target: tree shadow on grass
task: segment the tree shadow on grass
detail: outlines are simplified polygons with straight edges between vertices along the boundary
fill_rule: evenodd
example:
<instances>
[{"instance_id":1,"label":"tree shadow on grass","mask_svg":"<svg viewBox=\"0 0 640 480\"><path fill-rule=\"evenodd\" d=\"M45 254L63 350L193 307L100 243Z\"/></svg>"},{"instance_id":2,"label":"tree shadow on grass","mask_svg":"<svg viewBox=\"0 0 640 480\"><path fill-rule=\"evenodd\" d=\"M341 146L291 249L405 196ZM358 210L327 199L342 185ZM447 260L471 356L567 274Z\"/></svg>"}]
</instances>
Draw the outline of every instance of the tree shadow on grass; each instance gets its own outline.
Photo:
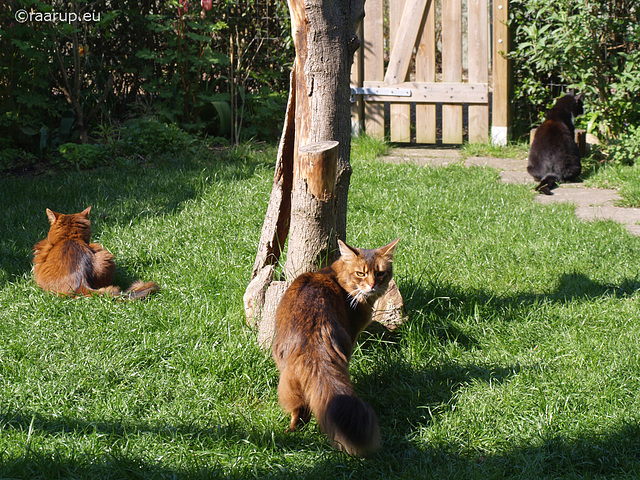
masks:
<instances>
[{"instance_id":1,"label":"tree shadow on grass","mask_svg":"<svg viewBox=\"0 0 640 480\"><path fill-rule=\"evenodd\" d=\"M199 197L209 187L217 183L243 180L254 176L256 171L269 165L264 159L238 156L231 158L215 158L209 157L162 162L152 166L133 166L125 168L102 168L90 171L61 173L49 176L0 178L0 210L2 217L0 224L0 285L15 280L31 270L32 246L47 235L49 225L45 211L46 207L62 213L76 213L92 205L92 227L94 238L99 237L101 231L114 225L133 225L147 218L180 212L191 200Z\"/></svg>"},{"instance_id":2,"label":"tree shadow on grass","mask_svg":"<svg viewBox=\"0 0 640 480\"><path fill-rule=\"evenodd\" d=\"M571 437L558 435L540 439L533 443L508 446L493 452L466 449L459 443L427 443L411 435L424 420L421 416L411 416L403 402L394 406L395 416L384 406L377 405L385 444L381 451L364 460L352 458L331 448L321 436L270 432L260 432L233 423L203 427L192 425L155 425L140 423L97 423L11 411L0 415L0 431L21 430L29 437L19 454L7 451L0 453L0 478L165 478L193 479L300 478L307 479L331 478L370 479L375 478L442 479L479 478L596 478L618 476L634 479L640 472L640 426L634 423L626 423L608 430L582 432ZM162 445L175 453L175 441L183 442L187 447L179 459L162 454L158 459L133 437L150 436L157 445ZM466 380L487 375L508 378L511 372L481 368L476 372L459 372ZM295 461L301 450L313 450L316 462L308 465ZM70 443L93 436L100 438L96 445L68 447ZM429 372L407 372L420 380ZM406 424L406 428L397 428L395 422Z\"/></svg>"},{"instance_id":3,"label":"tree shadow on grass","mask_svg":"<svg viewBox=\"0 0 640 480\"><path fill-rule=\"evenodd\" d=\"M504 321L516 321L535 306L547 303L567 304L577 300L587 300L606 297L617 298L625 298L635 295L640 289L640 276L624 279L618 284L593 280L583 273L574 272L560 275L553 288L545 293L517 292L511 295L502 295L481 289L469 289L449 284L424 284L417 282L409 281L400 286L405 295L405 307L408 313L409 324L418 312L426 312L437 322L423 325L429 333L440 339L441 343L455 342L467 349L477 345L478 341L461 330L449 320L454 316L469 316L486 314L490 318L498 318Z\"/></svg>"}]
</instances>

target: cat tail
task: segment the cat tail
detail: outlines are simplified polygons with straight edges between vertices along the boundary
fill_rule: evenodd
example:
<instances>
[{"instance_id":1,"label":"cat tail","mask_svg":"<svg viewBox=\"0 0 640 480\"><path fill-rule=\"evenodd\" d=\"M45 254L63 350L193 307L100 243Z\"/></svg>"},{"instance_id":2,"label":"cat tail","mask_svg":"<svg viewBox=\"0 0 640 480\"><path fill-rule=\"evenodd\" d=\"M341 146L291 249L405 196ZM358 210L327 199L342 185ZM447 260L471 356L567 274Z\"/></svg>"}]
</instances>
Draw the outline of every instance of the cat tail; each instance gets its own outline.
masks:
<instances>
[{"instance_id":1,"label":"cat tail","mask_svg":"<svg viewBox=\"0 0 640 480\"><path fill-rule=\"evenodd\" d=\"M320 424L322 429L337 447L354 456L363 457L376 451L381 447L381 441L378 420L376 415L371 406L355 395L347 395L341 394L333 397L329 402L323 416L316 418L321 418Z\"/></svg>"},{"instance_id":2,"label":"cat tail","mask_svg":"<svg viewBox=\"0 0 640 480\"><path fill-rule=\"evenodd\" d=\"M136 281L124 292L120 295L124 298L122 299L127 299L136 300L143 299L153 292L159 291L160 287L154 282L148 282Z\"/></svg>"},{"instance_id":3,"label":"cat tail","mask_svg":"<svg viewBox=\"0 0 640 480\"><path fill-rule=\"evenodd\" d=\"M113 297L119 300L136 300L143 299L150 294L159 290L159 286L154 282L146 282L136 281L123 293L119 287L112 285L97 289L95 289L82 285L74 291L76 295L90 296L97 295L104 295Z\"/></svg>"},{"instance_id":4,"label":"cat tail","mask_svg":"<svg viewBox=\"0 0 640 480\"><path fill-rule=\"evenodd\" d=\"M537 191L546 195L551 195L551 190L557 187L557 184L559 180L555 174L546 174L542 179L539 185L534 189Z\"/></svg>"},{"instance_id":5,"label":"cat tail","mask_svg":"<svg viewBox=\"0 0 640 480\"><path fill-rule=\"evenodd\" d=\"M371 407L354 393L347 374L327 377L319 374L319 388L315 390L319 394L309 396L310 406L322 430L330 439L336 448L340 449L353 456L363 457L376 451L381 447L381 440L377 416Z\"/></svg>"}]
</instances>

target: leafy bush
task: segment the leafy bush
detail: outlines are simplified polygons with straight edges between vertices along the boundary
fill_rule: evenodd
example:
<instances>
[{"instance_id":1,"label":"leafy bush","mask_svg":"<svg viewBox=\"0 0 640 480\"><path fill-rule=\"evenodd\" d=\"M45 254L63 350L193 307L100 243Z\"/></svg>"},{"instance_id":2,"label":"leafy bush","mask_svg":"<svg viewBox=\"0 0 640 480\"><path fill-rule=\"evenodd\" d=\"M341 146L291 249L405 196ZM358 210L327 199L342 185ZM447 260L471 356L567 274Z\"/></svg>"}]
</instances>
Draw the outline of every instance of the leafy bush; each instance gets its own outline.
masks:
<instances>
[{"instance_id":1,"label":"leafy bush","mask_svg":"<svg viewBox=\"0 0 640 480\"><path fill-rule=\"evenodd\" d=\"M88 169L111 164L124 165L142 162L152 162L164 159L171 159L187 154L194 154L197 146L197 139L174 124L167 124L152 118L132 119L121 126L102 127L99 132L99 143L91 143L80 144L67 142L59 146L44 159L17 148L0 148L0 172L12 172L27 170L36 173L53 169L65 170L71 168L79 170Z\"/></svg>"},{"instance_id":2,"label":"leafy bush","mask_svg":"<svg viewBox=\"0 0 640 480\"><path fill-rule=\"evenodd\" d=\"M640 4L635 0L556 0L552 2L545 0L512 0L510 25L514 35L514 50L510 53L514 63L515 80L514 95L519 130L527 130L540 121L544 112L565 89L573 87L586 94L587 113L585 117L588 129L609 138L616 138L626 130L626 125L640 125L640 109L636 108L640 101Z\"/></svg>"},{"instance_id":3,"label":"leafy bush","mask_svg":"<svg viewBox=\"0 0 640 480\"><path fill-rule=\"evenodd\" d=\"M0 149L15 148L40 157L58 156L58 145L70 141L91 142L90 133L107 118L117 125L134 116L153 114L170 123L178 123L183 128L238 140L243 121L258 128L246 130L249 136L272 135L258 127L272 123L274 116L283 117L283 112L245 106L244 100L259 94L262 88L272 92L286 92L293 53L286 3L275 0L246 1L240 9L236 0L215 0L204 2L202 10L186 0L125 0L107 3L84 0L69 0L52 4L43 0L15 0L0 3L0 103L3 113L0 117L1 134L9 143L0 142ZM87 22L39 21L30 17L22 23L15 16L20 10L37 14L53 13L92 13L92 20ZM73 110L75 138L58 136L69 110Z\"/></svg>"},{"instance_id":4,"label":"leafy bush","mask_svg":"<svg viewBox=\"0 0 640 480\"><path fill-rule=\"evenodd\" d=\"M243 137L255 138L268 141L277 141L280 137L288 95L288 91L278 92L271 91L265 87L258 92L249 96L247 100L247 120L242 132Z\"/></svg>"},{"instance_id":5,"label":"leafy bush","mask_svg":"<svg viewBox=\"0 0 640 480\"><path fill-rule=\"evenodd\" d=\"M607 149L611 161L623 165L634 165L637 160L640 159L640 127L630 126L627 131L620 135L619 139L611 142Z\"/></svg>"},{"instance_id":6,"label":"leafy bush","mask_svg":"<svg viewBox=\"0 0 640 480\"><path fill-rule=\"evenodd\" d=\"M0 172L6 172L15 171L29 166L37 161L37 157L19 148L6 148L0 151Z\"/></svg>"},{"instance_id":7,"label":"leafy bush","mask_svg":"<svg viewBox=\"0 0 640 480\"><path fill-rule=\"evenodd\" d=\"M181 0L177 2L170 2L170 7L164 13L147 16L149 30L163 37L163 48L145 48L135 53L139 58L150 61L145 72L146 81L143 85L144 90L155 98L158 113L169 122L180 121L189 128L201 128L199 121L198 110L208 102L220 101L220 92L226 90L226 84L219 85L226 68L230 63L227 55L214 50L214 39L217 33L228 26L223 22L200 18L199 12L191 8L188 2Z\"/></svg>"},{"instance_id":8,"label":"leafy bush","mask_svg":"<svg viewBox=\"0 0 640 480\"><path fill-rule=\"evenodd\" d=\"M63 167L73 167L79 170L89 168L94 168L98 166L107 164L109 159L109 150L105 145L65 143L59 147L60 157L53 161L54 165L58 165Z\"/></svg>"},{"instance_id":9,"label":"leafy bush","mask_svg":"<svg viewBox=\"0 0 640 480\"><path fill-rule=\"evenodd\" d=\"M116 156L129 156L152 157L166 154L173 155L191 150L194 144L194 138L174 124L167 124L151 118L130 120L122 127L119 138L109 145Z\"/></svg>"}]
</instances>

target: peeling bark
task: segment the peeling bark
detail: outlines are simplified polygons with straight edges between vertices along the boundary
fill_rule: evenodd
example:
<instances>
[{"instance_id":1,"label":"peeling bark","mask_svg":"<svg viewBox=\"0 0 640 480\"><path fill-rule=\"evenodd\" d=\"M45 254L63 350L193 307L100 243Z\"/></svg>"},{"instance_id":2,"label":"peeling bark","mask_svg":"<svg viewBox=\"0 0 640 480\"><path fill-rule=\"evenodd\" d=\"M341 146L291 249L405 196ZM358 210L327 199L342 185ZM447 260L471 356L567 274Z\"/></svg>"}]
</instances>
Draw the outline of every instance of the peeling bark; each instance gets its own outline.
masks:
<instances>
[{"instance_id":1,"label":"peeling bark","mask_svg":"<svg viewBox=\"0 0 640 480\"><path fill-rule=\"evenodd\" d=\"M270 202L267 210L250 283L244 296L245 313L249 324L258 328L259 344L270 346L276 308L289 283L298 275L333 262L337 253L337 239L346 240L347 202L350 179L352 171L350 163L351 133L350 75L353 56L360 43L356 33L358 25L364 15L364 0L288 0L292 23L292 34L296 50L286 117L280 144ZM282 263L282 253L288 236L287 260L284 269L285 279L276 278L277 265ZM386 303L385 311L396 311L397 296Z\"/></svg>"}]
</instances>

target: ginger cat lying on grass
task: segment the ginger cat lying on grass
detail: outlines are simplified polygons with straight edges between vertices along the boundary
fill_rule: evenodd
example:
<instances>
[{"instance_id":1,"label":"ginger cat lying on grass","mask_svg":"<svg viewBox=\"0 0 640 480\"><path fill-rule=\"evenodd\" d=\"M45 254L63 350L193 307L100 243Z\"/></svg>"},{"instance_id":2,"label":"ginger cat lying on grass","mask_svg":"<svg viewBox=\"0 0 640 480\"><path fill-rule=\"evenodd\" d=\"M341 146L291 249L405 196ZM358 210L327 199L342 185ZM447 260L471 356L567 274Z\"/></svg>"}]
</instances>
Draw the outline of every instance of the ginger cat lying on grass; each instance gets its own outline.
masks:
<instances>
[{"instance_id":1,"label":"ginger cat lying on grass","mask_svg":"<svg viewBox=\"0 0 640 480\"><path fill-rule=\"evenodd\" d=\"M62 295L74 296L109 295L126 299L141 299L158 290L159 286L154 282L135 281L128 290L122 293L119 287L111 285L115 268L113 255L97 243L90 243L91 232L89 216L91 206L79 213L65 215L45 209L51 225L47 237L34 245L34 275L36 283L45 290Z\"/></svg>"}]
</instances>

